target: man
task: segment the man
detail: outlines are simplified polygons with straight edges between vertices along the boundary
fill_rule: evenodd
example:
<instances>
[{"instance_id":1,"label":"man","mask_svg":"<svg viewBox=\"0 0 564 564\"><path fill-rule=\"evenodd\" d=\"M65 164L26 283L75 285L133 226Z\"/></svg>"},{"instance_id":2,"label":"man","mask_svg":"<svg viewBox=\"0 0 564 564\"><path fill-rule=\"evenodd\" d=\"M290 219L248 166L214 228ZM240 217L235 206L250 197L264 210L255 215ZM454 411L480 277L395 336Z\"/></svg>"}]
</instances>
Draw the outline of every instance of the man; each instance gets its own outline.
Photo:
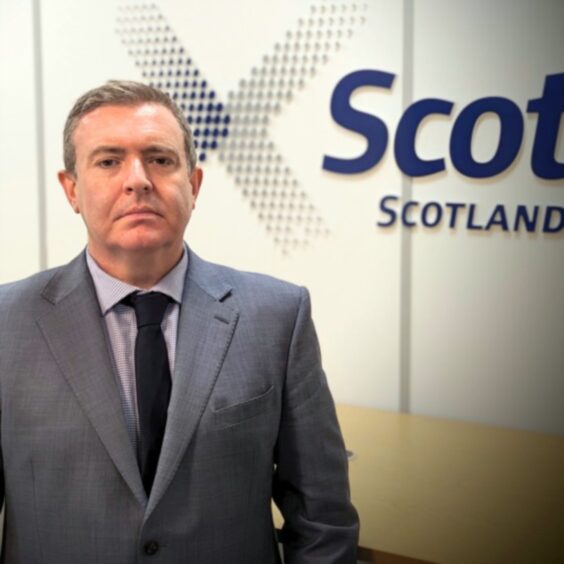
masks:
<instances>
[{"instance_id":1,"label":"man","mask_svg":"<svg viewBox=\"0 0 564 564\"><path fill-rule=\"evenodd\" d=\"M268 277L239 272L203 261L184 244L183 235L201 188L202 172L196 165L192 138L184 117L166 94L140 83L114 81L84 94L70 112L65 129L65 169L58 176L70 205L84 220L88 234L87 250L67 265L0 288L0 379L2 482L5 493L5 526L3 563L124 564L136 562L214 564L271 564L279 561L271 511L273 498L286 520L281 536L286 562L296 564L354 563L358 531L357 517L348 497L347 462L333 404L322 369L306 290ZM142 321L141 303L159 304L157 319Z\"/></svg>"}]
</instances>

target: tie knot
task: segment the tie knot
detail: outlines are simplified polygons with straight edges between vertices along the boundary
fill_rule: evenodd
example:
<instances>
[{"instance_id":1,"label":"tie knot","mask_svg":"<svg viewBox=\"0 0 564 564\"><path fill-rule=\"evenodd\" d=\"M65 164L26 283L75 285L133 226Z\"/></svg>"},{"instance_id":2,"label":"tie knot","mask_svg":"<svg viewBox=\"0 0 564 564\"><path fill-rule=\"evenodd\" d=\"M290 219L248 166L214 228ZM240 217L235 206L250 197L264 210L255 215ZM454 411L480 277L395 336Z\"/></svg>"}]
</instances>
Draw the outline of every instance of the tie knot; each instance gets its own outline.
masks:
<instances>
[{"instance_id":1,"label":"tie knot","mask_svg":"<svg viewBox=\"0 0 564 564\"><path fill-rule=\"evenodd\" d=\"M137 327L140 328L149 325L160 325L167 307L171 300L168 296L160 292L150 292L142 294L134 293L127 296L121 301L126 305L133 307L135 311L137 323Z\"/></svg>"}]
</instances>

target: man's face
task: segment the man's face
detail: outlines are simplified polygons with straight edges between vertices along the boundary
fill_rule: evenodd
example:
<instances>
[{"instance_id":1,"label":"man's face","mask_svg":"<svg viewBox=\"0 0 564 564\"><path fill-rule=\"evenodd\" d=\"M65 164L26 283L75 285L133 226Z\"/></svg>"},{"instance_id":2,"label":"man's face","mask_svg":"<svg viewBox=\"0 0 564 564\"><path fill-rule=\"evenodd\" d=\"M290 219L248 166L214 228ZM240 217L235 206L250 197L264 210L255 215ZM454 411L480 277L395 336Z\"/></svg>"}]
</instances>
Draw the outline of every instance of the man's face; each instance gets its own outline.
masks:
<instances>
[{"instance_id":1,"label":"man's face","mask_svg":"<svg viewBox=\"0 0 564 564\"><path fill-rule=\"evenodd\" d=\"M59 172L59 179L75 212L81 214L88 230L89 249L93 257L103 261L115 259L128 253L142 253L162 250L166 253L181 253L184 230L190 218L201 185L202 171L196 167L191 173L187 165L182 130L167 107L153 103L143 103L135 106L102 106L85 115L78 124L73 135L76 157L76 174L66 171Z\"/></svg>"}]
</instances>

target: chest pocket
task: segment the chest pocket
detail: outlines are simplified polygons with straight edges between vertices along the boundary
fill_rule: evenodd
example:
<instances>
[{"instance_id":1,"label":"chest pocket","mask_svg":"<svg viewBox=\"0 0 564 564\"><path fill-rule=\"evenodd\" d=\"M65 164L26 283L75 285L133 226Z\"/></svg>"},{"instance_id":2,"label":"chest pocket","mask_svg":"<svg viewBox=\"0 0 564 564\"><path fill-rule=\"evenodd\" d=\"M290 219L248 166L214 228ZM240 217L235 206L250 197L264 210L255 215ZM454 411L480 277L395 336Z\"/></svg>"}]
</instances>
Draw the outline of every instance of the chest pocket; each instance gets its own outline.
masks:
<instances>
[{"instance_id":1,"label":"chest pocket","mask_svg":"<svg viewBox=\"0 0 564 564\"><path fill-rule=\"evenodd\" d=\"M273 410L276 404L276 398L275 389L272 384L266 391L247 400L241 402L216 409L212 408L212 416L215 427L228 427L237 425L243 422Z\"/></svg>"}]
</instances>

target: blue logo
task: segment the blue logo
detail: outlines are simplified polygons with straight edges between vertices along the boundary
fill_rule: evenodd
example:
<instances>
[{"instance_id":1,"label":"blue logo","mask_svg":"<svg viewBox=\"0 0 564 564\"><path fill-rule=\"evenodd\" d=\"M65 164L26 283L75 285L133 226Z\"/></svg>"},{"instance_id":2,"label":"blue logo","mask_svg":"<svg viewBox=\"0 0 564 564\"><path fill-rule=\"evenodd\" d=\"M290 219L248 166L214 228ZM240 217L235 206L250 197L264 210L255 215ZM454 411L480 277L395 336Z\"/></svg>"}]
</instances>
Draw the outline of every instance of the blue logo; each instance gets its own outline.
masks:
<instances>
[{"instance_id":1,"label":"blue logo","mask_svg":"<svg viewBox=\"0 0 564 564\"><path fill-rule=\"evenodd\" d=\"M488 178L500 174L509 168L515 159L521 147L524 129L523 115L517 104L508 98L492 96L482 98L467 105L455 119L451 132L449 152L453 167L463 175L472 178ZM351 95L358 88L365 86L391 89L396 75L378 70L360 70L351 73L342 78L335 88L331 99L331 113L334 121L346 129L362 135L367 141L366 151L356 158L346 159L330 156L324 156L322 167L328 171L341 174L355 174L368 171L380 162L388 145L388 130L385 123L378 117L355 109L350 104ZM537 99L530 100L527 106L527 112L537 114L537 124L531 159L531 168L537 177L549 180L564 179L564 163L556 162L555 155L561 115L564 111L564 73L546 76L543 95ZM436 98L429 98L414 102L405 111L398 124L394 142L394 153L398 168L409 177L418 177L432 175L445 169L444 158L425 160L418 156L415 147L416 136L424 118L433 115L450 116L454 105L452 101ZM478 162L472 157L471 146L474 128L480 117L488 113L496 114L500 123L500 136L495 154L486 162Z\"/></svg>"}]
</instances>

